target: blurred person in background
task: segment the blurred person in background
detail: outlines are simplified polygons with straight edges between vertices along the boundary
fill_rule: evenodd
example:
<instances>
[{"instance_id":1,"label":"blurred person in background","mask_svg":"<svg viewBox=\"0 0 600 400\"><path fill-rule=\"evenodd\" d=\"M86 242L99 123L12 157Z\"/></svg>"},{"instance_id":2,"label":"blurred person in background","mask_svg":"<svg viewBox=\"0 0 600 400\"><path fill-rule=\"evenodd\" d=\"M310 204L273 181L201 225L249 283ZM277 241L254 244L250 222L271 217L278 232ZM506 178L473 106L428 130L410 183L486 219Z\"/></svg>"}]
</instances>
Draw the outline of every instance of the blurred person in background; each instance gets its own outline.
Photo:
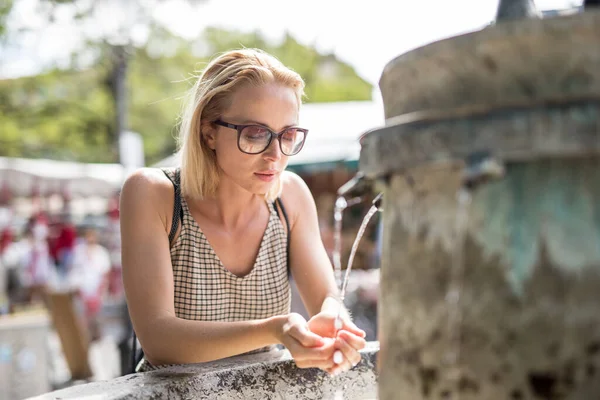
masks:
<instances>
[{"instance_id":1,"label":"blurred person in background","mask_svg":"<svg viewBox=\"0 0 600 400\"><path fill-rule=\"evenodd\" d=\"M6 243L2 251L2 261L8 274L7 282L9 297L11 304L38 302L42 302L44 293L53 268L47 241L48 230L47 219L43 214L38 214L31 217L25 227L23 237L15 242Z\"/></svg>"},{"instance_id":2,"label":"blurred person in background","mask_svg":"<svg viewBox=\"0 0 600 400\"><path fill-rule=\"evenodd\" d=\"M21 275L21 266L24 255L23 255L29 248L29 244L25 241L13 236L11 231L10 233L6 232L3 235L2 247L0 251L0 255L6 275L6 287L10 309L13 305L22 301L23 293L23 287Z\"/></svg>"},{"instance_id":3,"label":"blurred person in background","mask_svg":"<svg viewBox=\"0 0 600 400\"><path fill-rule=\"evenodd\" d=\"M13 238L12 229L8 225L0 229L0 314L4 314L8 312L9 304L9 280L10 282L9 269L5 266L4 257L5 252L13 242Z\"/></svg>"},{"instance_id":4,"label":"blurred person in background","mask_svg":"<svg viewBox=\"0 0 600 400\"><path fill-rule=\"evenodd\" d=\"M2 254L3 254L3 249L0 242L0 315L7 314L9 311L8 281L8 269L4 265Z\"/></svg>"},{"instance_id":5,"label":"blurred person in background","mask_svg":"<svg viewBox=\"0 0 600 400\"><path fill-rule=\"evenodd\" d=\"M110 257L107 249L98 243L98 232L94 227L88 226L83 228L82 239L74 247L68 279L70 287L76 289L81 297L84 307L85 316L92 341L96 340L100 338L100 328L98 320L98 314L102 307L102 302L107 290L108 282L108 274L110 270Z\"/></svg>"},{"instance_id":6,"label":"blurred person in background","mask_svg":"<svg viewBox=\"0 0 600 400\"><path fill-rule=\"evenodd\" d=\"M24 239L21 242L20 254L18 264L20 271L21 281L25 290L25 301L28 303L39 302L43 302L43 297L54 267L51 259L47 240L49 232L48 223L48 219L45 214L39 212L30 219L25 231Z\"/></svg>"},{"instance_id":7,"label":"blurred person in background","mask_svg":"<svg viewBox=\"0 0 600 400\"><path fill-rule=\"evenodd\" d=\"M106 216L107 220L105 235L105 243L110 255L111 261L111 269L109 283L109 294L112 300L118 302L124 301L124 294L122 280L121 251L121 242L119 216L119 210L118 206L119 200L118 193L109 200L109 204Z\"/></svg>"},{"instance_id":8,"label":"blurred person in background","mask_svg":"<svg viewBox=\"0 0 600 400\"><path fill-rule=\"evenodd\" d=\"M57 271L61 279L65 279L69 272L70 271L77 237L77 233L75 225L71 222L71 218L69 215L65 215L61 220L58 227L58 236L55 243L56 265Z\"/></svg>"}]
</instances>

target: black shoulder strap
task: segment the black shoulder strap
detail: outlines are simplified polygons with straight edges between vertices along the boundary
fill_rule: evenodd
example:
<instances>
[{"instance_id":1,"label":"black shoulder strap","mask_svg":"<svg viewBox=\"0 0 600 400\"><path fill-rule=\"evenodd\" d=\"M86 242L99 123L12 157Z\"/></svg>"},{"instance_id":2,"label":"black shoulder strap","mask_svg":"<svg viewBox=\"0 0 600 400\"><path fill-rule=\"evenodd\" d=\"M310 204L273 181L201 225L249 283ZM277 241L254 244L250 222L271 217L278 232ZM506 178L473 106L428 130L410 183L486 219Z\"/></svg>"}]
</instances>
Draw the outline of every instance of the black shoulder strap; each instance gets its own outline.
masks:
<instances>
[{"instance_id":1,"label":"black shoulder strap","mask_svg":"<svg viewBox=\"0 0 600 400\"><path fill-rule=\"evenodd\" d=\"M173 215L171 227L169 234L169 242L171 245L178 228L180 219L183 220L183 210L181 204L180 179L180 170L176 169L174 179L169 175L165 169L162 169L163 172L172 183L174 187L174 202ZM135 373L135 369L143 357L144 355L143 349L137 350L137 336L132 327L133 334L132 337L132 347L131 358L130 373Z\"/></svg>"},{"instance_id":2,"label":"black shoulder strap","mask_svg":"<svg viewBox=\"0 0 600 400\"><path fill-rule=\"evenodd\" d=\"M172 243L178 228L180 219L183 220L183 210L181 204L180 179L180 169L176 169L174 179L169 175L166 170L163 169L163 172L172 183L174 187L174 201L173 214L171 228L169 234L169 243Z\"/></svg>"},{"instance_id":3,"label":"black shoulder strap","mask_svg":"<svg viewBox=\"0 0 600 400\"><path fill-rule=\"evenodd\" d=\"M291 273L290 262L290 238L291 230L288 217L280 197L275 200L275 210L279 216L279 209L281 209L282 214L285 221L287 233L286 249L287 259L287 265L288 277Z\"/></svg>"}]
</instances>

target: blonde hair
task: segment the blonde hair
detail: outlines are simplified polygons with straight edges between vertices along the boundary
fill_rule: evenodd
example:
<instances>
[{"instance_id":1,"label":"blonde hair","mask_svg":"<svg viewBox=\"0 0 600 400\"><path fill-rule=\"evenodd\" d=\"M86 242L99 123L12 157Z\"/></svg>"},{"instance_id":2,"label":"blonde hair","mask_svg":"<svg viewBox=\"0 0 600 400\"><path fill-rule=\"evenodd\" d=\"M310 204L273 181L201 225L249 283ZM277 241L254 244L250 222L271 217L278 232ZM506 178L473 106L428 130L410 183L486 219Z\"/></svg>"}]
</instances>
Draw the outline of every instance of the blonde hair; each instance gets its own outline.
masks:
<instances>
[{"instance_id":1,"label":"blonde hair","mask_svg":"<svg viewBox=\"0 0 600 400\"><path fill-rule=\"evenodd\" d=\"M190 91L189 96L184 108L179 129L179 155L181 162L181 190L183 195L192 198L199 199L215 194L219 181L219 172L215 153L204 140L203 131L211 126L229 106L232 95L241 84L261 85L269 83L276 83L295 90L299 108L304 94L304 82L300 75L286 67L274 57L258 49L242 49L225 52L211 61L204 70ZM281 194L281 183L279 177L277 181L265 196L271 202Z\"/></svg>"}]
</instances>

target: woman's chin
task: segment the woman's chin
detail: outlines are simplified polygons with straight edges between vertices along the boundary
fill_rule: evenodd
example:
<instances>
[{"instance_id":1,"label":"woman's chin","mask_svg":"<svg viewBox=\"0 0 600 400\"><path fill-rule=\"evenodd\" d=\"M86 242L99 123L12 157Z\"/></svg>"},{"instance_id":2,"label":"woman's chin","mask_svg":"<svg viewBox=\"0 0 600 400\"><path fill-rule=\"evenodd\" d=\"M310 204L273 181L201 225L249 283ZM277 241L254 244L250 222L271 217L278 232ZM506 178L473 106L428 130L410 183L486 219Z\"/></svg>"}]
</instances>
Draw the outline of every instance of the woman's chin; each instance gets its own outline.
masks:
<instances>
[{"instance_id":1,"label":"woman's chin","mask_svg":"<svg viewBox=\"0 0 600 400\"><path fill-rule=\"evenodd\" d=\"M253 187L251 191L253 194L266 197L271 190L272 190L275 185L275 182L271 182L267 183L262 183L257 185L253 185Z\"/></svg>"}]
</instances>

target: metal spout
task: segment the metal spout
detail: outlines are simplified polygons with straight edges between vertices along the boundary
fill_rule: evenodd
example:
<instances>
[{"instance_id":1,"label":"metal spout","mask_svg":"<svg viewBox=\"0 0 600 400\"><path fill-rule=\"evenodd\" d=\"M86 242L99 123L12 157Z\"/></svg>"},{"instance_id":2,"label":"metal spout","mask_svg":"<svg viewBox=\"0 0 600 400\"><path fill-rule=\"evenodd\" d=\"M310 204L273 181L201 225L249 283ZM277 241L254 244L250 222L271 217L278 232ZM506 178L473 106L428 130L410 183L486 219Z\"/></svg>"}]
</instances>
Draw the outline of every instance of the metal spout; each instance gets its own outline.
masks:
<instances>
[{"instance_id":1,"label":"metal spout","mask_svg":"<svg viewBox=\"0 0 600 400\"><path fill-rule=\"evenodd\" d=\"M463 180L463 186L467 189L472 190L480 185L503 177L505 173L504 164L494 157L488 152L478 152L472 154L467 157Z\"/></svg>"},{"instance_id":2,"label":"metal spout","mask_svg":"<svg viewBox=\"0 0 600 400\"><path fill-rule=\"evenodd\" d=\"M361 197L367 194L372 192L372 188L373 184L371 180L365 177L364 173L358 172L355 176L339 188L337 192L338 196L342 196L346 198L357 197Z\"/></svg>"},{"instance_id":3,"label":"metal spout","mask_svg":"<svg viewBox=\"0 0 600 400\"><path fill-rule=\"evenodd\" d=\"M382 202L383 197L383 193L379 193L374 199L372 202L373 206L375 206L378 210L379 211L383 211Z\"/></svg>"}]
</instances>

